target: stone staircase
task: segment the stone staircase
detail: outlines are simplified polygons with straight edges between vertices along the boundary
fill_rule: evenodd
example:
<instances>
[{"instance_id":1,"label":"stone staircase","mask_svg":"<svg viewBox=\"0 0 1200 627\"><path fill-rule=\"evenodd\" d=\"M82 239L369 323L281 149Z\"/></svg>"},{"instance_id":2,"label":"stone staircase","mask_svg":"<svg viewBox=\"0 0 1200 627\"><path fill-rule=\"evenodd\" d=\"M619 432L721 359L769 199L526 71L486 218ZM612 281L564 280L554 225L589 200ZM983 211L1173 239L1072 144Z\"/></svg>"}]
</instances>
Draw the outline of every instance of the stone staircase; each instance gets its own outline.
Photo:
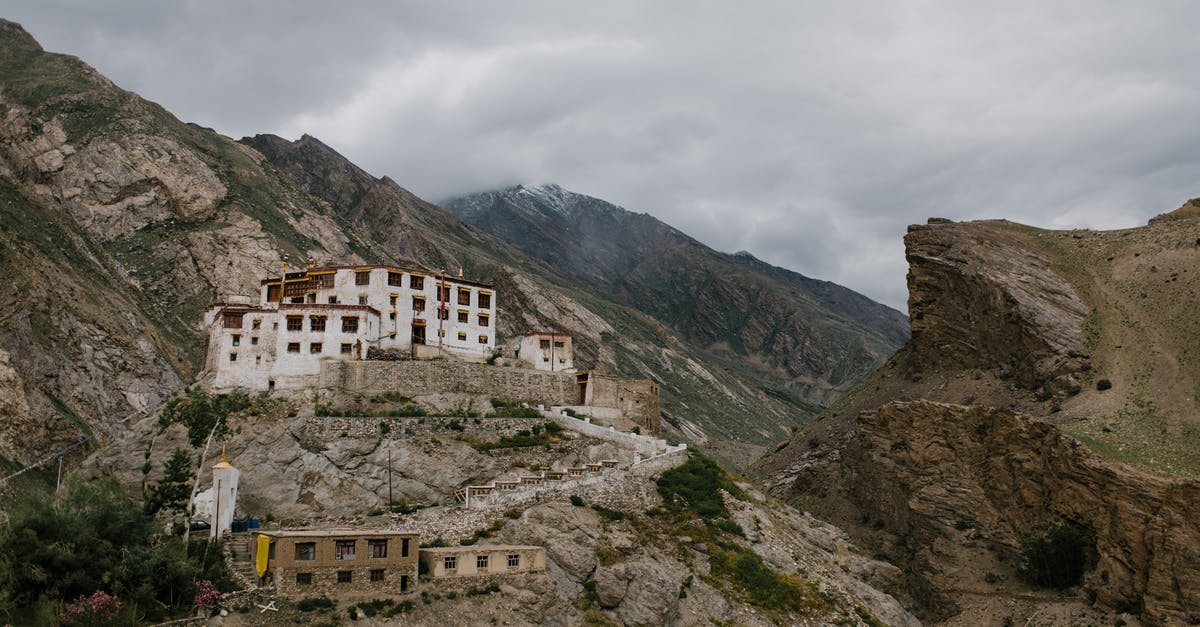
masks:
<instances>
[{"instance_id":1,"label":"stone staircase","mask_svg":"<svg viewBox=\"0 0 1200 627\"><path fill-rule=\"evenodd\" d=\"M250 543L253 536L248 532L231 533L227 536L226 545L228 552L228 562L232 575L241 582L245 589L257 588L258 576L254 566L254 558Z\"/></svg>"}]
</instances>

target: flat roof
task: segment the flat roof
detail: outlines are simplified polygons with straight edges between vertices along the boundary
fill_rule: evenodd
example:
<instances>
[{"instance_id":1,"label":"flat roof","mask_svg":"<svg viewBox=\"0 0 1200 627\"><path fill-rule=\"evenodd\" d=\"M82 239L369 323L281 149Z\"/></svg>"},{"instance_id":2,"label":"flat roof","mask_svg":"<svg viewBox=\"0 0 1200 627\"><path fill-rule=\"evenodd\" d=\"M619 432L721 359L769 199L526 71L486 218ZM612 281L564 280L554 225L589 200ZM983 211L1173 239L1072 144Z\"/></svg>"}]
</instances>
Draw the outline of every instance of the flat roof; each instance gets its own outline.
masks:
<instances>
[{"instance_id":1,"label":"flat roof","mask_svg":"<svg viewBox=\"0 0 1200 627\"><path fill-rule=\"evenodd\" d=\"M324 272L342 270L364 270L383 269L400 272L413 273L437 279L441 277L441 272L436 270L420 269L412 269L399 266L383 264L372 264L368 265L343 265L317 266L287 273L284 278L290 280L302 278L309 272ZM470 285L491 290L495 290L495 285L467 279L449 274L445 276L447 283L454 283ZM260 285L280 282L281 278L268 278L260 281Z\"/></svg>"},{"instance_id":2,"label":"flat roof","mask_svg":"<svg viewBox=\"0 0 1200 627\"><path fill-rule=\"evenodd\" d=\"M442 547L419 548L420 552L443 553L456 553L469 552L492 551L502 551L513 550L511 551L544 549L544 547L535 545L470 545L466 546Z\"/></svg>"},{"instance_id":3,"label":"flat roof","mask_svg":"<svg viewBox=\"0 0 1200 627\"><path fill-rule=\"evenodd\" d=\"M274 537L336 537L359 536L417 536L418 532L412 531L377 529L333 528L311 529L257 530L258 534Z\"/></svg>"}]
</instances>

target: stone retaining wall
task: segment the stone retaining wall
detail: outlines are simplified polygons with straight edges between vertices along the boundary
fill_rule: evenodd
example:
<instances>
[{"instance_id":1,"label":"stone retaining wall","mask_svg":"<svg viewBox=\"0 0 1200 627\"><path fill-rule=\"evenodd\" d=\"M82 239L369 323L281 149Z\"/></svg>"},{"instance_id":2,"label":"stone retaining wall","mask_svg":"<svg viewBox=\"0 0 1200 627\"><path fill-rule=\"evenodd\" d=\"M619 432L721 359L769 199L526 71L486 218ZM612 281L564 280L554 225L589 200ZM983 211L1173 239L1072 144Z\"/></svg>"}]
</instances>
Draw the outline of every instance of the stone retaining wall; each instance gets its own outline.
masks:
<instances>
[{"instance_id":1,"label":"stone retaining wall","mask_svg":"<svg viewBox=\"0 0 1200 627\"><path fill-rule=\"evenodd\" d=\"M324 439L339 437L344 433L347 437L362 438L381 438L381 424L388 424L388 438L394 440L429 437L435 435L467 435L481 437L514 435L523 430L531 430L533 426L547 423L547 418L492 418L414 417L326 417L312 416L304 420L302 431L305 436ZM450 428L455 423L462 429Z\"/></svg>"},{"instance_id":2,"label":"stone retaining wall","mask_svg":"<svg viewBox=\"0 0 1200 627\"><path fill-rule=\"evenodd\" d=\"M574 372L551 372L456 361L413 361L409 362L330 361L323 364L319 388L343 392L369 395L392 391L409 397L438 393L460 393L484 395L511 401L528 401L549 405L562 405L576 401L579 395Z\"/></svg>"}]
</instances>

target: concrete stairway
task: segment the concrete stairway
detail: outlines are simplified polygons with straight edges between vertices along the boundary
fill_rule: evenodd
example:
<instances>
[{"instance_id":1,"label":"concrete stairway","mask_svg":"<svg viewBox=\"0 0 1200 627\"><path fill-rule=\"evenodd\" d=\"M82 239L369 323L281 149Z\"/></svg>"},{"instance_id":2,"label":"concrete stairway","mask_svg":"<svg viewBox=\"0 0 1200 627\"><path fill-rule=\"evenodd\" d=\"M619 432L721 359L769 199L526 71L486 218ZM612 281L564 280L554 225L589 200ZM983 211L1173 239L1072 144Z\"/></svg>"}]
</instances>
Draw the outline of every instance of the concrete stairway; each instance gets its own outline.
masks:
<instances>
[{"instance_id":1,"label":"concrete stairway","mask_svg":"<svg viewBox=\"0 0 1200 627\"><path fill-rule=\"evenodd\" d=\"M238 532L229 534L227 542L229 553L231 569L235 578L239 579L247 589L257 587L258 577L254 567L254 559L251 546L252 536L249 532Z\"/></svg>"}]
</instances>

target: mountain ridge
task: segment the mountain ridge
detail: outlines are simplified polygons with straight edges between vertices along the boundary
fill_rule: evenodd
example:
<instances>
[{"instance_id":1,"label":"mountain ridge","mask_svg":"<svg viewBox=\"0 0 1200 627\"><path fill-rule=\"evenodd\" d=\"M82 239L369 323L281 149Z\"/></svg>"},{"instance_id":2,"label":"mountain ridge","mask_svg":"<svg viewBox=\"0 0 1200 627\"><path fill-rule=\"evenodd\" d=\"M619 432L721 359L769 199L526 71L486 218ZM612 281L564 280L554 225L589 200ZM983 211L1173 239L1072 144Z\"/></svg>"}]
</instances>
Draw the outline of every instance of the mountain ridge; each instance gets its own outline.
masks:
<instances>
[{"instance_id":1,"label":"mountain ridge","mask_svg":"<svg viewBox=\"0 0 1200 627\"><path fill-rule=\"evenodd\" d=\"M824 405L845 391L847 383L881 364L908 336L904 315L843 287L766 264L755 258L721 253L648 214L633 212L598 198L575 193L554 184L521 185L459 197L445 202L446 209L535 257L578 278L624 304L637 308L680 332L695 345L750 374L768 377L777 385L796 390L805 401ZM858 334L847 332L852 328L862 329Z\"/></svg>"}]
</instances>

